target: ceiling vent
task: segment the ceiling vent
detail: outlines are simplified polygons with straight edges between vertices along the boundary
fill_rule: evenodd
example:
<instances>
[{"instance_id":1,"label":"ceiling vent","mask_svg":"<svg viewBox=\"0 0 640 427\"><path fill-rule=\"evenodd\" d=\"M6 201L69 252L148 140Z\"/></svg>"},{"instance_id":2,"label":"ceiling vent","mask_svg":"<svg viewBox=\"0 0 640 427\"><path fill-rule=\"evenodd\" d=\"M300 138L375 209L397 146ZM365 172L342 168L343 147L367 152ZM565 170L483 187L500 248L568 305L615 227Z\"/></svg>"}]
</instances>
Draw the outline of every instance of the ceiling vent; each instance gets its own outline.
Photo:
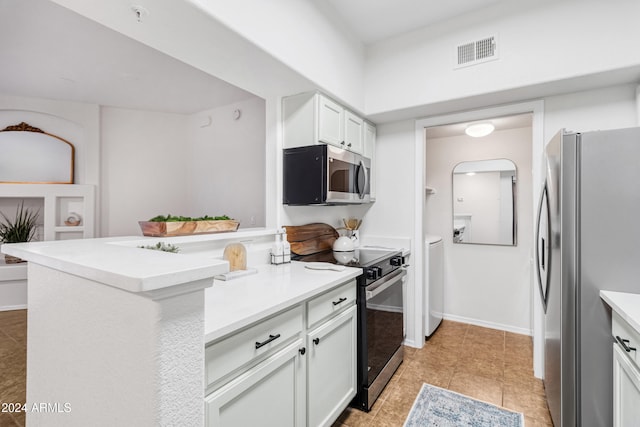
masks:
<instances>
[{"instance_id":1,"label":"ceiling vent","mask_svg":"<svg viewBox=\"0 0 640 427\"><path fill-rule=\"evenodd\" d=\"M474 41L463 43L457 46L456 47L456 63L454 68L459 68L474 65L493 60L498 59L497 35L492 36Z\"/></svg>"}]
</instances>

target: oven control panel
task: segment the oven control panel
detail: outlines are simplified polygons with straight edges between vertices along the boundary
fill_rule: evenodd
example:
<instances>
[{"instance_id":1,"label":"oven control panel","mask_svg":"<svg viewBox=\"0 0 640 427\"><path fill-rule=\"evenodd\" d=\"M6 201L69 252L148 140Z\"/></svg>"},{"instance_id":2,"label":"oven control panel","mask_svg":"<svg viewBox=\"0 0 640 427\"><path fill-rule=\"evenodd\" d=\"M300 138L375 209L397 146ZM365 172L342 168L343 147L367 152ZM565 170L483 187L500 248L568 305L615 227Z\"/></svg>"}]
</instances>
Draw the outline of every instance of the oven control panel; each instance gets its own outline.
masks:
<instances>
[{"instance_id":1,"label":"oven control panel","mask_svg":"<svg viewBox=\"0 0 640 427\"><path fill-rule=\"evenodd\" d=\"M366 268L366 276L367 280L374 281L380 278L382 274L382 268L377 266L373 266L375 267L370 267Z\"/></svg>"},{"instance_id":2,"label":"oven control panel","mask_svg":"<svg viewBox=\"0 0 640 427\"><path fill-rule=\"evenodd\" d=\"M397 256L395 256L391 257L390 262L391 266L397 267L401 267L404 263L404 260L403 256L399 255Z\"/></svg>"}]
</instances>

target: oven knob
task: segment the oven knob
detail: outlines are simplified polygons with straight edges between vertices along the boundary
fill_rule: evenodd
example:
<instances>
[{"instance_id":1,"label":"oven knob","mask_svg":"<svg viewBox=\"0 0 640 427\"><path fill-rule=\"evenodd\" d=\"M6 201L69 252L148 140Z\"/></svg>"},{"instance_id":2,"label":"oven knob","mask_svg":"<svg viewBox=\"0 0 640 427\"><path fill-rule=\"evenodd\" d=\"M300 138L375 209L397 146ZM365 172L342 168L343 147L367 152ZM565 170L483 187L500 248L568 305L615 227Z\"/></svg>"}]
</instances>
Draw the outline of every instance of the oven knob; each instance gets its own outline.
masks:
<instances>
[{"instance_id":1,"label":"oven knob","mask_svg":"<svg viewBox=\"0 0 640 427\"><path fill-rule=\"evenodd\" d=\"M403 264L403 257L401 256L393 256L390 260L390 262L391 266L398 267L402 266Z\"/></svg>"},{"instance_id":2,"label":"oven knob","mask_svg":"<svg viewBox=\"0 0 640 427\"><path fill-rule=\"evenodd\" d=\"M368 280L377 280L380 276L381 272L381 268L379 267L371 267L367 269L367 271L366 275Z\"/></svg>"}]
</instances>

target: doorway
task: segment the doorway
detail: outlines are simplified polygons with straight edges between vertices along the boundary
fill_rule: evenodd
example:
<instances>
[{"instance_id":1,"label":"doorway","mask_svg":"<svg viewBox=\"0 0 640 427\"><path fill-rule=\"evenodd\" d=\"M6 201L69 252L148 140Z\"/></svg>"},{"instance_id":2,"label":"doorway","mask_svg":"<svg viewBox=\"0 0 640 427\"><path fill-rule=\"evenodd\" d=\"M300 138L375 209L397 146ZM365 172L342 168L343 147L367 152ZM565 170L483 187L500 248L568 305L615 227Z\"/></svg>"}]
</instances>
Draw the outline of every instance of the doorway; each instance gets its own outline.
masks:
<instances>
[{"instance_id":1,"label":"doorway","mask_svg":"<svg viewBox=\"0 0 640 427\"><path fill-rule=\"evenodd\" d=\"M426 234L436 233L439 229L448 242L449 251L445 250L445 266L450 270L459 265L452 265L447 258L447 252L454 250L463 254L462 260L472 259L477 262L491 258L492 253L513 251L514 247L496 247L489 251L482 250L481 245L459 245L454 248L452 238L452 195L450 191L441 193L434 182L427 181L427 176L431 177L435 175L429 170L438 167L430 164L427 158L429 129L437 127L457 126L463 129L467 123L519 115L528 114L530 118L530 165L525 172L529 178L527 200L522 209L527 209L529 218L535 218L535 213L542 175L541 164L543 149L543 128L542 123L543 101L536 101L490 108L435 117L416 121L415 158L416 199L424 203L416 203L415 216L415 241L423 241ZM533 336L534 350L534 375L541 377L543 364L542 319L541 304L535 290L535 279L531 262L533 250L533 222L526 227L520 230L520 236L528 235L515 249L528 254L525 261L521 261L517 286L522 287L526 293L524 303L529 305L530 330ZM467 296L472 304L497 303L505 304L503 297L492 292L482 293L480 288L480 299ZM434 196L439 196L441 205L449 216L440 216L440 220L432 219L435 215L428 216L434 205L438 205ZM477 144L461 151L466 155L479 157L482 153L482 146ZM445 176L445 183L440 186L445 189L452 186L452 169L445 174L435 171L437 176ZM424 283L424 262L416 270L416 284ZM416 245L416 259L422 261L424 253L422 245ZM422 299L423 286L415 286L416 299ZM445 313L449 306L446 300L448 293L445 288ZM416 311L422 312L422 307L416 307ZM476 282L476 286L480 287L483 283ZM445 287L449 283L445 277ZM473 318L473 310L468 317Z\"/></svg>"}]
</instances>

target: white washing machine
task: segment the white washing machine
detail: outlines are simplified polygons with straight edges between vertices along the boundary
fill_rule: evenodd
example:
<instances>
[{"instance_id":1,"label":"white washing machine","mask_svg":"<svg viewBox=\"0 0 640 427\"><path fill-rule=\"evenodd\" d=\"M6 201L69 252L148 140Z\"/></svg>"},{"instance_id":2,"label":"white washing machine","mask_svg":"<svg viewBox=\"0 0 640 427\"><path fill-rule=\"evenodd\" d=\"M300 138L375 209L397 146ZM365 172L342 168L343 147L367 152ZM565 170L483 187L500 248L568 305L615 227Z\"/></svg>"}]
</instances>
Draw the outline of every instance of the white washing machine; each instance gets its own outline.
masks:
<instances>
[{"instance_id":1,"label":"white washing machine","mask_svg":"<svg viewBox=\"0 0 640 427\"><path fill-rule=\"evenodd\" d=\"M432 335L441 322L443 317L444 301L444 265L443 242L442 237L428 234L425 238L425 276L423 294L423 305L424 333L427 338Z\"/></svg>"}]
</instances>

